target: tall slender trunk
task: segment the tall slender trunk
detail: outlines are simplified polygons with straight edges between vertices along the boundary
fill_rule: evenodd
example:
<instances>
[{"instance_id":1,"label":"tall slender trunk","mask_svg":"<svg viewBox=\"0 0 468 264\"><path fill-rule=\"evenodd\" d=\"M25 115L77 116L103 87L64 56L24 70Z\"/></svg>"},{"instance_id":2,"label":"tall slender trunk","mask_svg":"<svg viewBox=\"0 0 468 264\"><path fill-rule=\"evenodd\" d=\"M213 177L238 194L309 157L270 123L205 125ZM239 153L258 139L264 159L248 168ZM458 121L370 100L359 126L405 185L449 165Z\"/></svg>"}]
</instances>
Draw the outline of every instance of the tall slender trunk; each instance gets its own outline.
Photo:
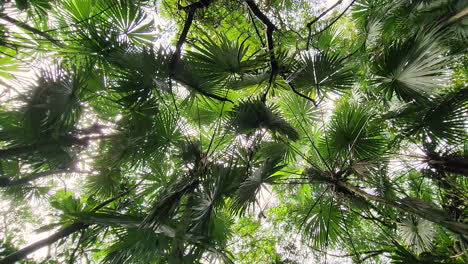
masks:
<instances>
[{"instance_id":1,"label":"tall slender trunk","mask_svg":"<svg viewBox=\"0 0 468 264\"><path fill-rule=\"evenodd\" d=\"M454 232L459 234L468 235L468 224L464 223L458 222L453 219L442 210L433 207L429 204L419 199L408 197L395 201L389 200L378 196L372 195L351 184L341 181L337 181L335 184L347 190L355 195L363 198L367 200L377 202L394 208L400 211L410 213L432 222L439 224Z\"/></svg>"},{"instance_id":2,"label":"tall slender trunk","mask_svg":"<svg viewBox=\"0 0 468 264\"><path fill-rule=\"evenodd\" d=\"M453 173L461 175L468 176L468 156L450 156L446 157L435 154L430 154L428 162L431 167L441 172L446 172Z\"/></svg>"},{"instance_id":3,"label":"tall slender trunk","mask_svg":"<svg viewBox=\"0 0 468 264\"><path fill-rule=\"evenodd\" d=\"M63 238L65 238L74 233L80 230L87 228L90 225L81 223L75 223L62 229L50 236L37 242L32 244L9 255L0 261L0 264L12 264L23 259L28 255L33 252L43 247L50 245Z\"/></svg>"}]
</instances>

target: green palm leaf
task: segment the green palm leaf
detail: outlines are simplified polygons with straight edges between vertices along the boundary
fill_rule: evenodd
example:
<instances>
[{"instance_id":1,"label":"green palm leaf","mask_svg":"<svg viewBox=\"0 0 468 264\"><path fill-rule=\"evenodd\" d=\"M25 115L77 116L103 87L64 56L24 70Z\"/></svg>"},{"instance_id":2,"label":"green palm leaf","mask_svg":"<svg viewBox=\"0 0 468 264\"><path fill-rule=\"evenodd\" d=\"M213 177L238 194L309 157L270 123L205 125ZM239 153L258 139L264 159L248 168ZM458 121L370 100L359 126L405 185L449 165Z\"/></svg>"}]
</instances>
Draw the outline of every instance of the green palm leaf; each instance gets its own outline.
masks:
<instances>
[{"instance_id":1,"label":"green palm leaf","mask_svg":"<svg viewBox=\"0 0 468 264\"><path fill-rule=\"evenodd\" d=\"M280 175L275 175L275 173L285 166L283 165L278 165L278 160L266 159L258 170L253 172L245 181L241 183L237 191L237 193L231 206L231 209L235 212L243 213L247 208L251 204L257 201L257 196L261 189L266 184L271 184L275 183L277 179L281 177Z\"/></svg>"},{"instance_id":2,"label":"green palm leaf","mask_svg":"<svg viewBox=\"0 0 468 264\"><path fill-rule=\"evenodd\" d=\"M426 142L429 140L436 142L442 142L446 141L451 143L462 144L466 139L466 117L468 114L468 88L463 88L459 90L446 93L442 93L431 97L424 105L414 104L408 104L394 112L387 114L402 130L404 135L418 138Z\"/></svg>"},{"instance_id":3,"label":"green palm leaf","mask_svg":"<svg viewBox=\"0 0 468 264\"><path fill-rule=\"evenodd\" d=\"M42 74L37 85L31 89L32 91L27 103L22 110L24 114L23 125L23 129L30 131L34 131L37 137L44 133L48 134L52 132L59 133L69 132L74 128L82 112L82 106L80 105L79 92L85 85L86 80L81 71L73 72L60 69L45 71Z\"/></svg>"},{"instance_id":4,"label":"green palm leaf","mask_svg":"<svg viewBox=\"0 0 468 264\"><path fill-rule=\"evenodd\" d=\"M378 157L382 151L385 143L382 133L382 125L372 118L372 114L363 106L345 102L336 107L328 127L326 134L322 140L320 148L328 151L331 157L338 155L341 157L360 160L368 158Z\"/></svg>"},{"instance_id":5,"label":"green palm leaf","mask_svg":"<svg viewBox=\"0 0 468 264\"><path fill-rule=\"evenodd\" d=\"M235 106L231 112L231 116L229 120L230 125L239 133L244 134L248 134L260 129L265 128L273 132L277 132L293 140L299 139L299 134L291 125L272 109L268 107L262 102L259 100L246 100Z\"/></svg>"},{"instance_id":6,"label":"green palm leaf","mask_svg":"<svg viewBox=\"0 0 468 264\"><path fill-rule=\"evenodd\" d=\"M161 259L165 259L165 253L170 250L169 246L172 239L164 235L153 232L146 229L130 228L132 229L125 229L118 232L113 244L104 250L106 255L102 261L104 263L116 263L121 264L130 262L139 264L159 262Z\"/></svg>"},{"instance_id":7,"label":"green palm leaf","mask_svg":"<svg viewBox=\"0 0 468 264\"><path fill-rule=\"evenodd\" d=\"M404 41L397 41L376 58L373 65L374 79L378 86L378 90L383 92L388 101L395 95L400 99L408 102L414 99L419 100L423 100L423 96L431 93L433 89L439 86L443 80L442 77L445 71L444 67L449 59L443 52L438 43L440 36L433 32L424 34L420 33L414 37Z\"/></svg>"},{"instance_id":8,"label":"green palm leaf","mask_svg":"<svg viewBox=\"0 0 468 264\"><path fill-rule=\"evenodd\" d=\"M403 240L405 244L412 248L414 252L418 254L423 252L432 248L432 240L435 234L435 232L430 222L426 220L414 217L411 216L403 221L398 225L398 231Z\"/></svg>"},{"instance_id":9,"label":"green palm leaf","mask_svg":"<svg viewBox=\"0 0 468 264\"><path fill-rule=\"evenodd\" d=\"M194 46L195 51L189 51L186 56L189 63L194 66L194 71L205 79L209 80L214 83L238 80L240 76L260 66L263 62L249 56L249 46L245 45L246 40L242 41L238 39L235 41L230 40L226 35L218 35L218 42L216 42L211 38L207 38L209 40L201 39L199 45Z\"/></svg>"},{"instance_id":10,"label":"green palm leaf","mask_svg":"<svg viewBox=\"0 0 468 264\"><path fill-rule=\"evenodd\" d=\"M99 2L99 10L104 11L103 16L105 16L108 23L113 27L115 27L116 31L120 33L120 37L122 37L124 42L131 42L135 44L148 44L154 39L152 30L152 20L147 18L141 7L138 3L138 1L128 0L108 0Z\"/></svg>"},{"instance_id":11,"label":"green palm leaf","mask_svg":"<svg viewBox=\"0 0 468 264\"><path fill-rule=\"evenodd\" d=\"M321 247L326 246L334 242L341 236L343 231L344 233L341 213L338 204L333 201L333 199L321 199L314 207L310 212L305 220L303 230L305 237L309 239L313 243L315 247Z\"/></svg>"},{"instance_id":12,"label":"green palm leaf","mask_svg":"<svg viewBox=\"0 0 468 264\"><path fill-rule=\"evenodd\" d=\"M338 56L327 52L320 52L322 53L310 54L305 54L296 69L296 77L292 80L297 89L308 94L323 96L328 92L341 93L349 88L353 85L354 77L353 71L342 63Z\"/></svg>"}]
</instances>

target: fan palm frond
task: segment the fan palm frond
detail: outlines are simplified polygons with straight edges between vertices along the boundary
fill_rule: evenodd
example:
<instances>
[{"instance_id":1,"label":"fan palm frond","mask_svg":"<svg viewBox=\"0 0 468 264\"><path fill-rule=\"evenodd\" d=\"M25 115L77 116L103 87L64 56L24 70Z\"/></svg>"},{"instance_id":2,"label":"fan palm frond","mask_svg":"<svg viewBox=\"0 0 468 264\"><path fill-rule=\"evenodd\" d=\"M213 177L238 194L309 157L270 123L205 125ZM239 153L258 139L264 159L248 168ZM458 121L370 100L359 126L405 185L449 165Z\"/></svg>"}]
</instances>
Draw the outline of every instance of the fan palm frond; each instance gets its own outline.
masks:
<instances>
[{"instance_id":1,"label":"fan palm frond","mask_svg":"<svg viewBox=\"0 0 468 264\"><path fill-rule=\"evenodd\" d=\"M32 93L27 103L22 110L24 114L23 125L23 129L35 132L36 138L44 134L50 134L54 130L60 134L71 131L77 123L82 111L82 106L80 105L79 92L85 85L86 78L79 71L74 73L60 69L43 71L37 85L32 89Z\"/></svg>"},{"instance_id":2,"label":"fan palm frond","mask_svg":"<svg viewBox=\"0 0 468 264\"><path fill-rule=\"evenodd\" d=\"M353 85L354 77L353 71L342 63L338 55L334 55L328 52L320 52L322 53L311 54L307 54L303 56L301 61L298 66L297 75L293 80L293 82L297 89L306 93L319 96L324 96L328 92L341 93L348 89Z\"/></svg>"},{"instance_id":3,"label":"fan palm frond","mask_svg":"<svg viewBox=\"0 0 468 264\"><path fill-rule=\"evenodd\" d=\"M120 36L124 38L123 41L128 42L132 42L135 44L141 44L150 43L154 38L152 32L152 20L146 16L138 2L131 0L108 0L104 1L99 1L98 4L100 12L106 11L102 14L111 26L116 28L116 31L120 33Z\"/></svg>"},{"instance_id":4,"label":"fan palm frond","mask_svg":"<svg viewBox=\"0 0 468 264\"><path fill-rule=\"evenodd\" d=\"M117 239L108 247L104 250L105 256L102 262L105 263L136 263L138 264L159 262L161 259L165 259L166 254L170 249L170 241L173 239L162 234L158 234L150 230L134 228L120 230L117 235Z\"/></svg>"},{"instance_id":5,"label":"fan palm frond","mask_svg":"<svg viewBox=\"0 0 468 264\"><path fill-rule=\"evenodd\" d=\"M435 32L431 32L424 34L420 33L414 37L404 41L397 41L374 60L373 71L376 77L374 79L378 86L378 89L384 93L386 99L389 100L395 95L400 99L408 102L414 99L419 101L423 100L426 95L431 94L434 88L438 87L442 82L445 71L444 67L450 58L444 55L443 50L439 45L440 34Z\"/></svg>"},{"instance_id":6,"label":"fan palm frond","mask_svg":"<svg viewBox=\"0 0 468 264\"><path fill-rule=\"evenodd\" d=\"M268 107L262 102L259 100L246 100L235 106L231 112L231 116L229 120L230 125L239 133L244 134L248 134L260 129L265 128L273 132L277 132L293 140L299 139L299 134L288 122L281 117L272 109Z\"/></svg>"},{"instance_id":7,"label":"fan palm frond","mask_svg":"<svg viewBox=\"0 0 468 264\"><path fill-rule=\"evenodd\" d=\"M133 166L149 165L152 163L163 160L166 148L172 144L178 141L181 135L179 129L179 120L174 116L170 110L160 110L150 100L132 112L122 118L118 124L118 128L125 131L117 134L103 142L107 147L106 151L101 153L103 163L112 166L121 161L126 161Z\"/></svg>"},{"instance_id":8,"label":"fan palm frond","mask_svg":"<svg viewBox=\"0 0 468 264\"><path fill-rule=\"evenodd\" d=\"M292 93L286 93L280 95L280 100L278 100L278 105L282 112L284 117L297 129L303 133L303 129L305 129L316 123L322 118L321 113L321 109L315 106L314 106L312 102Z\"/></svg>"},{"instance_id":9,"label":"fan palm frond","mask_svg":"<svg viewBox=\"0 0 468 264\"><path fill-rule=\"evenodd\" d=\"M193 66L195 72L203 76L203 78L209 80L214 83L238 80L240 76L248 72L261 66L262 61L252 57L249 50L249 46L245 44L247 39L240 41L240 38L235 41L231 40L225 35L218 35L218 43L211 38L205 39L201 39L199 45L194 46L195 50L187 53L188 62Z\"/></svg>"},{"instance_id":10,"label":"fan palm frond","mask_svg":"<svg viewBox=\"0 0 468 264\"><path fill-rule=\"evenodd\" d=\"M112 197L118 193L120 185L120 181L122 177L120 170L107 168L102 170L98 175L92 175L88 176L85 185L86 189L91 193L95 194L99 197L108 198Z\"/></svg>"},{"instance_id":11,"label":"fan palm frond","mask_svg":"<svg viewBox=\"0 0 468 264\"><path fill-rule=\"evenodd\" d=\"M230 208L235 212L243 213L247 208L251 204L257 200L257 196L260 191L265 184L270 184L275 183L277 179L281 177L280 175L274 174L279 170L285 166L283 165L279 165L277 160L268 159L263 162L262 166L251 175L243 182L239 186L236 196Z\"/></svg>"},{"instance_id":12,"label":"fan palm frond","mask_svg":"<svg viewBox=\"0 0 468 264\"><path fill-rule=\"evenodd\" d=\"M409 104L400 109L396 112L389 113L388 115L403 131L404 135L414 137L427 142L429 138L431 142L448 142L456 144L462 144L466 139L466 117L468 114L468 88L463 88L459 90L432 96L430 100L423 105L415 104Z\"/></svg>"},{"instance_id":13,"label":"fan palm frond","mask_svg":"<svg viewBox=\"0 0 468 264\"><path fill-rule=\"evenodd\" d=\"M188 192L189 192L199 184L199 180L192 180L186 183L186 181L177 183L168 188L168 191L156 201L150 213L144 219L141 224L141 228L149 228L155 230L157 230L160 226L162 224L173 216L180 204L182 197Z\"/></svg>"},{"instance_id":14,"label":"fan palm frond","mask_svg":"<svg viewBox=\"0 0 468 264\"><path fill-rule=\"evenodd\" d=\"M430 222L426 220L411 216L398 224L398 231L403 240L405 244L412 248L414 252L418 254L423 252L432 248L432 240L435 234L435 232Z\"/></svg>"},{"instance_id":15,"label":"fan palm frond","mask_svg":"<svg viewBox=\"0 0 468 264\"><path fill-rule=\"evenodd\" d=\"M115 78L114 90L123 96L117 101L130 106L141 104L146 101L155 98L159 101L162 97L160 93L169 91L167 67L170 56L164 49L154 50L151 48L146 49L132 51L128 50L117 51L111 54L108 59L113 64L119 68L112 77Z\"/></svg>"},{"instance_id":16,"label":"fan palm frond","mask_svg":"<svg viewBox=\"0 0 468 264\"><path fill-rule=\"evenodd\" d=\"M329 245L335 241L344 232L341 213L337 203L336 203L331 199L326 198L322 199L314 206L305 220L303 232L306 238L307 238L313 243L315 247L321 247Z\"/></svg>"},{"instance_id":17,"label":"fan palm frond","mask_svg":"<svg viewBox=\"0 0 468 264\"><path fill-rule=\"evenodd\" d=\"M336 107L328 127L327 132L321 143L323 149L327 150L332 157L338 153L341 157L362 160L367 158L378 157L382 151L385 143L382 133L382 125L372 118L372 114L368 112L368 108L354 104L345 102Z\"/></svg>"}]
</instances>

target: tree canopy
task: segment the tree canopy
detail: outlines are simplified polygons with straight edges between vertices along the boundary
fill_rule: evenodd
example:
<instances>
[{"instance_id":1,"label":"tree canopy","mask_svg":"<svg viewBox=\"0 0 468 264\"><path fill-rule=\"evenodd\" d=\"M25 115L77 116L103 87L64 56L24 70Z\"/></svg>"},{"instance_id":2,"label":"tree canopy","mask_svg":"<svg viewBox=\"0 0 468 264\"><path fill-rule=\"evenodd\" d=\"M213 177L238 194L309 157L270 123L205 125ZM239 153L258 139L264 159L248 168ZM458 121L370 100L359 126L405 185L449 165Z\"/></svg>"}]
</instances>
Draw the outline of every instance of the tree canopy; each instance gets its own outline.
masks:
<instances>
[{"instance_id":1,"label":"tree canopy","mask_svg":"<svg viewBox=\"0 0 468 264\"><path fill-rule=\"evenodd\" d=\"M467 141L468 91L468 2L460 0L66 0L2 0L0 10L0 263L422 263L467 263L468 229L468 145Z\"/></svg>"}]
</instances>

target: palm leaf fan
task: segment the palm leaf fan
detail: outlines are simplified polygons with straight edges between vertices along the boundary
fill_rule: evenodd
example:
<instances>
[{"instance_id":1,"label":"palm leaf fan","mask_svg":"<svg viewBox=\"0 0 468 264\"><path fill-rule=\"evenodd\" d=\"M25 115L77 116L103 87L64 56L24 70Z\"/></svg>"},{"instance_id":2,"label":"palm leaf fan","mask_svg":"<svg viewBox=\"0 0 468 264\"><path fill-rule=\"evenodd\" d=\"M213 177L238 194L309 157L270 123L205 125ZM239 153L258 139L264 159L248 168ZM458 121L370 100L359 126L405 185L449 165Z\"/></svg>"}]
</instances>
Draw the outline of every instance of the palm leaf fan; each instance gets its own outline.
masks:
<instances>
[{"instance_id":1,"label":"palm leaf fan","mask_svg":"<svg viewBox=\"0 0 468 264\"><path fill-rule=\"evenodd\" d=\"M104 168L106 169L101 169L99 175L92 175L88 176L86 180L85 187L89 193L96 195L97 197L110 198L118 194L120 187L120 182L123 178L120 169L114 169Z\"/></svg>"},{"instance_id":2,"label":"palm leaf fan","mask_svg":"<svg viewBox=\"0 0 468 264\"><path fill-rule=\"evenodd\" d=\"M115 31L120 32L119 37L122 38L121 42L129 42L135 44L148 44L154 39L152 25L152 20L148 18L140 5L139 1L127 0L113 0L111 1L108 0L104 1L98 1L98 5L100 12L103 12L102 16L108 21L109 25L115 27Z\"/></svg>"},{"instance_id":3,"label":"palm leaf fan","mask_svg":"<svg viewBox=\"0 0 468 264\"><path fill-rule=\"evenodd\" d=\"M145 165L149 166L153 163L163 159L166 149L173 143L177 142L180 136L179 125L179 120L174 116L170 110L160 110L158 106L152 101L148 101L119 120L118 127L122 131L115 136L109 139L107 153L103 153L104 158L117 163L120 160L128 162L133 166L141 166Z\"/></svg>"},{"instance_id":4,"label":"palm leaf fan","mask_svg":"<svg viewBox=\"0 0 468 264\"><path fill-rule=\"evenodd\" d=\"M340 212L339 205L330 198L319 198L320 200L309 205L304 208L304 213L306 214L303 225L303 231L305 238L310 240L314 245L316 247L321 247L330 245L336 241L345 231L343 226L342 213Z\"/></svg>"},{"instance_id":5,"label":"palm leaf fan","mask_svg":"<svg viewBox=\"0 0 468 264\"><path fill-rule=\"evenodd\" d=\"M311 101L307 100L293 93L287 92L279 95L278 105L282 111L284 117L289 122L297 129L302 132L306 128L308 128L315 123L317 123L321 118L321 109L313 105Z\"/></svg>"},{"instance_id":6,"label":"palm leaf fan","mask_svg":"<svg viewBox=\"0 0 468 264\"><path fill-rule=\"evenodd\" d=\"M219 82L223 82L237 80L244 74L259 67L263 61L252 57L252 54L249 54L249 47L245 43L247 39L240 41L239 37L236 41L230 40L226 35L218 35L218 43L213 38L201 39L199 45L194 46L194 51L188 51L186 56L187 60L193 67L194 71L205 79L209 80L214 83Z\"/></svg>"},{"instance_id":7,"label":"palm leaf fan","mask_svg":"<svg viewBox=\"0 0 468 264\"><path fill-rule=\"evenodd\" d=\"M321 53L310 54L310 53L303 55L293 75L293 83L299 91L313 96L317 95L321 97L325 95L328 92L341 93L353 86L354 78L353 70L343 64L338 55L327 52L319 52Z\"/></svg>"},{"instance_id":8,"label":"palm leaf fan","mask_svg":"<svg viewBox=\"0 0 468 264\"><path fill-rule=\"evenodd\" d=\"M421 102L425 101L424 97L431 93L437 87L441 84L445 71L444 67L447 63L449 58L443 54L443 49L439 46L440 34L433 32L424 34L420 33L415 36L406 40L399 40L395 42L379 56L373 62L373 71L375 75L374 80L377 85L377 89L384 93L385 99L390 100L395 95L400 99L409 103L413 99Z\"/></svg>"},{"instance_id":9,"label":"palm leaf fan","mask_svg":"<svg viewBox=\"0 0 468 264\"><path fill-rule=\"evenodd\" d=\"M414 250L415 253L418 254L423 252L432 248L432 240L435 234L435 232L430 222L426 220L411 216L398 224L398 232L401 237L405 243L407 245Z\"/></svg>"},{"instance_id":10,"label":"palm leaf fan","mask_svg":"<svg viewBox=\"0 0 468 264\"><path fill-rule=\"evenodd\" d=\"M468 114L468 88L463 88L459 90L431 96L424 105L414 104L409 104L400 109L395 112L391 112L386 116L395 121L395 124L401 128L404 136L415 137L427 142L428 138L432 142L448 142L456 144L463 144L466 139L466 117Z\"/></svg>"},{"instance_id":11,"label":"palm leaf fan","mask_svg":"<svg viewBox=\"0 0 468 264\"><path fill-rule=\"evenodd\" d=\"M223 83L224 82L214 81L208 78L205 78L201 75L196 72L195 65L188 61L183 57L177 64L174 73L174 80L186 88L193 94L199 94L214 98L220 99L225 98L228 94Z\"/></svg>"},{"instance_id":12,"label":"palm leaf fan","mask_svg":"<svg viewBox=\"0 0 468 264\"><path fill-rule=\"evenodd\" d=\"M111 74L114 80L113 82L114 90L123 96L117 101L127 105L132 106L141 104L151 99L155 99L160 100L162 96L160 92L168 92L169 90L167 67L170 56L164 49L155 50L152 48L143 48L145 49L121 50L114 51L108 59L112 64L118 67L115 73Z\"/></svg>"},{"instance_id":13,"label":"palm leaf fan","mask_svg":"<svg viewBox=\"0 0 468 264\"><path fill-rule=\"evenodd\" d=\"M262 188L266 184L272 184L281 176L274 174L285 166L283 165L278 165L278 160L268 159L263 162L260 168L255 171L244 180L240 185L238 189L235 197L231 205L231 209L235 212L242 213L246 210L249 205L257 201L258 195Z\"/></svg>"},{"instance_id":14,"label":"palm leaf fan","mask_svg":"<svg viewBox=\"0 0 468 264\"><path fill-rule=\"evenodd\" d=\"M167 192L156 201L151 211L145 218L142 222L140 226L142 228L150 228L156 231L160 226L162 224L173 216L180 204L183 195L192 190L199 184L199 180L192 180L188 182L187 181L177 183L171 186Z\"/></svg>"},{"instance_id":15,"label":"palm leaf fan","mask_svg":"<svg viewBox=\"0 0 468 264\"><path fill-rule=\"evenodd\" d=\"M165 260L165 255L170 249L170 243L172 238L162 234L156 233L151 230L134 228L129 228L115 231L116 235L115 235L116 238L110 246L103 250L105 256L102 260L103 263L123 263L134 263L138 264L149 263L158 263L161 261Z\"/></svg>"},{"instance_id":16,"label":"palm leaf fan","mask_svg":"<svg viewBox=\"0 0 468 264\"><path fill-rule=\"evenodd\" d=\"M86 79L80 70L73 72L57 68L47 71L43 71L36 86L31 88L32 92L26 104L22 110L24 114L23 118L23 128L27 131L33 132L31 136L39 137L43 133L49 134L54 132L61 134L72 131L81 114L82 110L80 103L79 94L80 90L85 86Z\"/></svg>"},{"instance_id":17,"label":"palm leaf fan","mask_svg":"<svg viewBox=\"0 0 468 264\"><path fill-rule=\"evenodd\" d=\"M272 109L268 107L264 103L259 100L249 100L251 99L241 102L232 109L229 121L230 125L234 128L237 133L248 134L263 128L270 130L273 132L277 132L293 140L298 140L299 136L298 132L285 120L281 117Z\"/></svg>"},{"instance_id":18,"label":"palm leaf fan","mask_svg":"<svg viewBox=\"0 0 468 264\"><path fill-rule=\"evenodd\" d=\"M382 125L376 120L372 118L372 114L366 107L346 102L344 102L335 108L334 112L328 126L327 131L321 142L321 149L325 149L331 157L337 155L345 159L354 159L361 160L371 158L379 157L383 150L385 143L382 132Z\"/></svg>"}]
</instances>

